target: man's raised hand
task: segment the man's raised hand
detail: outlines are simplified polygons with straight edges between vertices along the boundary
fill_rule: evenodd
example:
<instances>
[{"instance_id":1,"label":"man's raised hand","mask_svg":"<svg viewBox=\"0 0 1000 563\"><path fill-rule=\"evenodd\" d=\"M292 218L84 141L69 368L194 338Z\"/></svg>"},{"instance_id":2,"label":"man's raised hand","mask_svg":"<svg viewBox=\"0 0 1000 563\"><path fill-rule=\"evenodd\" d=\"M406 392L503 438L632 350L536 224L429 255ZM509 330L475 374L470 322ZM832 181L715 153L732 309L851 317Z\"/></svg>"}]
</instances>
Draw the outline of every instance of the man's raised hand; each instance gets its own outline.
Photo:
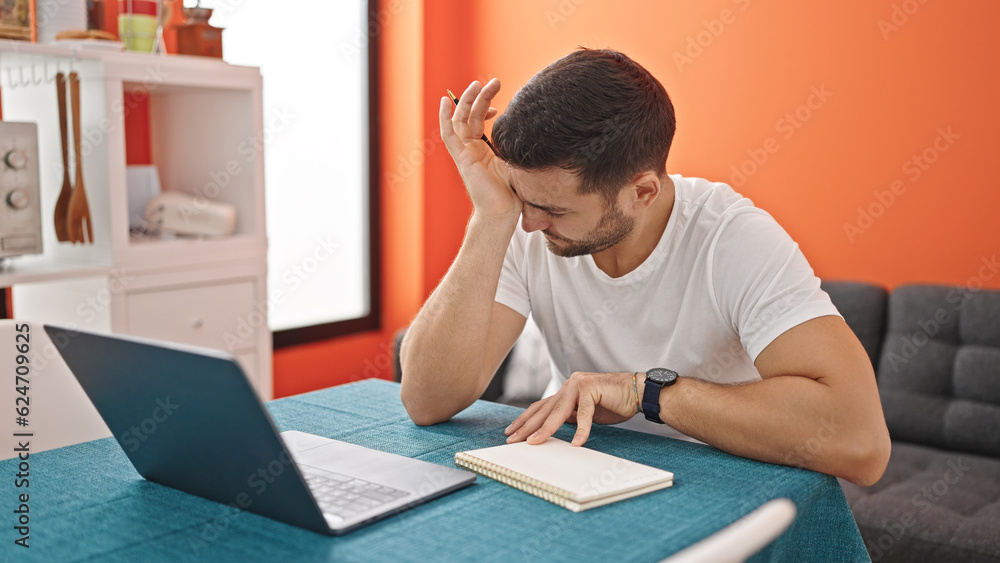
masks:
<instances>
[{"instance_id":1,"label":"man's raised hand","mask_svg":"<svg viewBox=\"0 0 1000 563\"><path fill-rule=\"evenodd\" d=\"M484 86L477 81L473 82L460 97L457 107L446 97L442 97L439 114L442 139L456 164L472 200L476 213L486 217L511 219L515 221L520 214L522 204L510 187L505 163L499 159L482 139L486 120L496 115L496 110L490 107L490 103L500 90L500 81L494 78Z\"/></svg>"}]
</instances>

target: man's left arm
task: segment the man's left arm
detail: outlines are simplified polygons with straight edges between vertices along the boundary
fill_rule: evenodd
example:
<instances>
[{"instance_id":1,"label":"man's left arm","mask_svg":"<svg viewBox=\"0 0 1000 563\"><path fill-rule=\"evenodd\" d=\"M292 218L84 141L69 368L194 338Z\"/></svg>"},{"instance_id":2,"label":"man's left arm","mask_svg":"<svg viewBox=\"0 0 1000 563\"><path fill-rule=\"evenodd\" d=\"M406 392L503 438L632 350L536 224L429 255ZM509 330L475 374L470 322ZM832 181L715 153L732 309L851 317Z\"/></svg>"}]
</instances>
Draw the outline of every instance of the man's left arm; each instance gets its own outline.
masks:
<instances>
[{"instance_id":1,"label":"man's left arm","mask_svg":"<svg viewBox=\"0 0 1000 563\"><path fill-rule=\"evenodd\" d=\"M778 336L758 355L755 364L763 380L746 384L722 385L685 377L660 392L660 418L675 429L729 453L768 462L803 467L847 479L861 485L871 485L881 477L889 460L890 444L871 363L856 336L839 316L824 316L801 323ZM592 421L630 417L636 412L632 374L598 374L574 373L557 394L534 404L508 428L509 441L543 442L565 422L575 417L578 427L573 443L580 446L588 437ZM640 372L637 383L641 395L645 375Z\"/></svg>"},{"instance_id":2,"label":"man's left arm","mask_svg":"<svg viewBox=\"0 0 1000 563\"><path fill-rule=\"evenodd\" d=\"M763 380L745 385L722 386L683 377L672 387L665 388L660 397L661 419L678 430L730 453L773 463L798 466L837 476L865 486L875 483L885 470L890 455L890 442L871 364L862 346L843 320L835 316L824 316L804 322L779 336L760 353L755 364Z\"/></svg>"}]
</instances>

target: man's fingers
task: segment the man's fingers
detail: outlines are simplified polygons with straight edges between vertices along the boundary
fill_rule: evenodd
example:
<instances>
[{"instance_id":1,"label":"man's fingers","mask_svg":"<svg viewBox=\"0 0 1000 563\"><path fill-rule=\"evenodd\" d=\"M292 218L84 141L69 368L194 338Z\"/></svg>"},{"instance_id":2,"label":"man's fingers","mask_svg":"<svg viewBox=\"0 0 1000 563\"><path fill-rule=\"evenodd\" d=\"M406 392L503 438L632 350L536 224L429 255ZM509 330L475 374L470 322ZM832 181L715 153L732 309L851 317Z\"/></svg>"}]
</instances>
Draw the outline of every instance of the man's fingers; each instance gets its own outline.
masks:
<instances>
[{"instance_id":1,"label":"man's fingers","mask_svg":"<svg viewBox=\"0 0 1000 563\"><path fill-rule=\"evenodd\" d=\"M497 108L490 107L486 114L485 119L490 119L496 116L498 112Z\"/></svg>"},{"instance_id":2,"label":"man's fingers","mask_svg":"<svg viewBox=\"0 0 1000 563\"><path fill-rule=\"evenodd\" d=\"M489 104L499 91L500 87L500 81L495 78L489 81L481 90L476 97L471 109L468 121L473 135L478 136L482 135L485 125L485 120L490 106Z\"/></svg>"},{"instance_id":3,"label":"man's fingers","mask_svg":"<svg viewBox=\"0 0 1000 563\"><path fill-rule=\"evenodd\" d=\"M542 400L534 402L505 429L505 434L509 436L513 434L524 425L526 421L530 419L544 404L549 399L542 399Z\"/></svg>"},{"instance_id":4,"label":"man's fingers","mask_svg":"<svg viewBox=\"0 0 1000 563\"><path fill-rule=\"evenodd\" d=\"M531 406L538 408L530 409L523 414L523 424L509 435L507 442L510 443L523 441L529 436L537 431L549 416L553 406L559 395L556 395L535 403Z\"/></svg>"},{"instance_id":5,"label":"man's fingers","mask_svg":"<svg viewBox=\"0 0 1000 563\"><path fill-rule=\"evenodd\" d=\"M524 441L536 433L550 416L551 406L547 408L541 409L532 415L521 428L511 434L507 441L508 443Z\"/></svg>"},{"instance_id":6,"label":"man's fingers","mask_svg":"<svg viewBox=\"0 0 1000 563\"><path fill-rule=\"evenodd\" d=\"M571 442L572 446L582 446L589 437L595 409L595 405L592 397L588 394L584 393L580 397L579 403L577 407L576 418L577 430Z\"/></svg>"},{"instance_id":7,"label":"man's fingers","mask_svg":"<svg viewBox=\"0 0 1000 563\"><path fill-rule=\"evenodd\" d=\"M457 124L468 122L473 106L473 104L479 94L483 90L483 86L477 81L473 81L460 97L454 114L452 118L453 123Z\"/></svg>"},{"instance_id":8,"label":"man's fingers","mask_svg":"<svg viewBox=\"0 0 1000 563\"><path fill-rule=\"evenodd\" d=\"M532 444L539 444L544 442L556 432L573 412L576 406L578 398L575 387L568 389L564 388L565 393L560 397L546 417L542 420L539 428L528 437L527 441Z\"/></svg>"},{"instance_id":9,"label":"man's fingers","mask_svg":"<svg viewBox=\"0 0 1000 563\"><path fill-rule=\"evenodd\" d=\"M452 107L453 102L446 97L442 97L439 110L439 115L441 135L443 141L450 154L454 157L463 149L465 145L455 132L451 119Z\"/></svg>"},{"instance_id":10,"label":"man's fingers","mask_svg":"<svg viewBox=\"0 0 1000 563\"><path fill-rule=\"evenodd\" d=\"M509 436L517 432L517 430L521 428L534 412L531 407L528 408L510 424L505 430L505 434Z\"/></svg>"}]
</instances>

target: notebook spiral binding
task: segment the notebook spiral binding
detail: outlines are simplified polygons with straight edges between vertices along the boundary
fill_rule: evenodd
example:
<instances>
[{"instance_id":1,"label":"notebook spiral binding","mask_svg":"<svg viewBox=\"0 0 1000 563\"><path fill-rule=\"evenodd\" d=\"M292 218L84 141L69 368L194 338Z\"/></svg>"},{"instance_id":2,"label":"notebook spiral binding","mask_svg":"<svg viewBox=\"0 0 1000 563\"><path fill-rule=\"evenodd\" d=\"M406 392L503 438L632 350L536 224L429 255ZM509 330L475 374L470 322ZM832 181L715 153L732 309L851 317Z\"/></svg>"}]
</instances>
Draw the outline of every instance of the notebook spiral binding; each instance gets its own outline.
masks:
<instances>
[{"instance_id":1,"label":"notebook spiral binding","mask_svg":"<svg viewBox=\"0 0 1000 563\"><path fill-rule=\"evenodd\" d=\"M464 452L460 452L455 455L454 461L456 465L470 470L560 506L571 510L578 511L578 504L569 500L573 493L564 489L553 486L500 466L480 459Z\"/></svg>"}]
</instances>

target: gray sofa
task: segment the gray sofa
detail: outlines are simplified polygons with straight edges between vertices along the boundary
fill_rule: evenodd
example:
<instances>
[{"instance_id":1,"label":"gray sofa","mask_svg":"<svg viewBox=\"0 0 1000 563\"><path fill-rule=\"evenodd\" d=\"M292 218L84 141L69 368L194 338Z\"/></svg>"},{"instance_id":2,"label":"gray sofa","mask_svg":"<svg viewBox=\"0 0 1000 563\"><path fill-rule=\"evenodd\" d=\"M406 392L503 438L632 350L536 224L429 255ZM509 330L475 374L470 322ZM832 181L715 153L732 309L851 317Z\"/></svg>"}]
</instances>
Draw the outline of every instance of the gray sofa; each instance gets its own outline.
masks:
<instances>
[{"instance_id":1,"label":"gray sofa","mask_svg":"<svg viewBox=\"0 0 1000 563\"><path fill-rule=\"evenodd\" d=\"M889 295L879 287L847 282L824 282L823 286L873 359L885 416L892 440L892 453L886 473L877 484L865 488L841 482L873 561L954 561L971 562L1000 561L1000 291L976 291L960 287L910 285L897 288Z\"/></svg>"}]
</instances>

